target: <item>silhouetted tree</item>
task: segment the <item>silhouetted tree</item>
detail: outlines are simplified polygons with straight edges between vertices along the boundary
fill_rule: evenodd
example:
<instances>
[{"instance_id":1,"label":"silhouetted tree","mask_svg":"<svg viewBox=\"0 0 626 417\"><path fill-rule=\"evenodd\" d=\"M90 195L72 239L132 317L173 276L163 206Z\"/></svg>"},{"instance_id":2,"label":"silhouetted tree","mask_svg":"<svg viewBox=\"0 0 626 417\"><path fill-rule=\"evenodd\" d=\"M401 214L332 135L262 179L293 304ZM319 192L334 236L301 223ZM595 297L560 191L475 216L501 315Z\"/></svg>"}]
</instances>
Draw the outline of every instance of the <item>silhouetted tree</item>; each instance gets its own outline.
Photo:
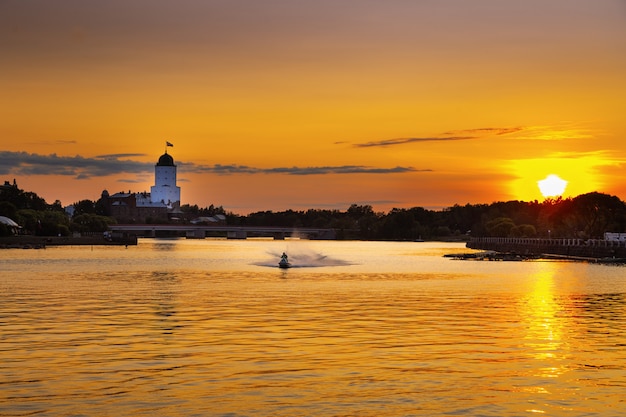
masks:
<instances>
[{"instance_id":1,"label":"silhouetted tree","mask_svg":"<svg viewBox=\"0 0 626 417\"><path fill-rule=\"evenodd\" d=\"M12 203L8 201L0 201L0 216L4 216L10 218L14 220L16 218L17 210L16 206Z\"/></svg>"},{"instance_id":2,"label":"silhouetted tree","mask_svg":"<svg viewBox=\"0 0 626 417\"><path fill-rule=\"evenodd\" d=\"M108 230L109 225L116 224L115 219L107 216L101 216L96 214L90 213L84 213L86 214L75 215L72 220L71 229L73 231L84 233L87 232L103 232Z\"/></svg>"},{"instance_id":3,"label":"silhouetted tree","mask_svg":"<svg viewBox=\"0 0 626 417\"><path fill-rule=\"evenodd\" d=\"M554 223L561 233L567 236L578 236L586 238L602 238L605 232L610 231L614 231L623 232L626 226L626 206L619 198L605 194L596 192L592 192L575 197L561 202L552 217Z\"/></svg>"},{"instance_id":4,"label":"silhouetted tree","mask_svg":"<svg viewBox=\"0 0 626 417\"><path fill-rule=\"evenodd\" d=\"M96 214L96 204L93 200L84 199L86 200L81 200L73 204L74 208L74 216L79 216L85 214Z\"/></svg>"}]
</instances>

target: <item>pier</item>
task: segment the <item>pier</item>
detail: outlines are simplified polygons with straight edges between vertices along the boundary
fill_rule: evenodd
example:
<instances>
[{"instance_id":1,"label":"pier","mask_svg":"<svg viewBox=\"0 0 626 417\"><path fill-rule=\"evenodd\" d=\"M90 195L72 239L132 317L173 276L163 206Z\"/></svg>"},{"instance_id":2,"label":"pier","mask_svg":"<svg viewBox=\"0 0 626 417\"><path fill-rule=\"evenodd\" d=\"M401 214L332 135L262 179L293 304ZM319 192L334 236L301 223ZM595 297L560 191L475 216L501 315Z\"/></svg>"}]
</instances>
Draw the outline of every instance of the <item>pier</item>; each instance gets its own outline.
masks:
<instances>
[{"instance_id":1,"label":"pier","mask_svg":"<svg viewBox=\"0 0 626 417\"><path fill-rule=\"evenodd\" d=\"M135 235L139 237L154 237L174 235L186 236L188 238L202 239L209 236L222 237L230 239L246 239L249 237L265 237L272 238L276 240L282 240L290 237L295 238L331 240L336 239L336 229L314 228L272 227L252 226L200 225L160 224L126 224L124 225L112 225L108 227L112 234Z\"/></svg>"},{"instance_id":2,"label":"pier","mask_svg":"<svg viewBox=\"0 0 626 417\"><path fill-rule=\"evenodd\" d=\"M510 238L488 237L474 237L465 245L470 249L489 250L504 253L514 253L526 256L546 256L576 258L593 260L594 259L615 258L626 259L626 242L598 239L553 239L531 238Z\"/></svg>"}]
</instances>

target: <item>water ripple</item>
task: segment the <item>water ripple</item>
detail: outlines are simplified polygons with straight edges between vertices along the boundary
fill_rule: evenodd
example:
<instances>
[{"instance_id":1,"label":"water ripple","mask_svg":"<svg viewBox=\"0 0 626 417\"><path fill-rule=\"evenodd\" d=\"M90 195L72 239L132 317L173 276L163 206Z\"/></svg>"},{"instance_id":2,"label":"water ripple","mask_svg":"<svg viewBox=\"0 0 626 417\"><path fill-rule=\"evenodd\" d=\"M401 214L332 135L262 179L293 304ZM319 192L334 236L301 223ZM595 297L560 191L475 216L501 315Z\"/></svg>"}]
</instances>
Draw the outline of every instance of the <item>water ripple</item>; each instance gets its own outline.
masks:
<instances>
[{"instance_id":1,"label":"water ripple","mask_svg":"<svg viewBox=\"0 0 626 417\"><path fill-rule=\"evenodd\" d=\"M203 415L226 416L354 415L365 416L455 415L512 416L533 414L591 416L618 416L626 410L622 397L626 381L626 285L613 276L613 291L606 292L605 269L596 269L598 276L571 264L494 265L495 270L467 273L441 267L440 260L426 257L419 262L436 262L439 272L412 273L307 271L302 269L286 274L264 268L252 271L206 271L202 269L163 270L151 267L152 255L137 259L144 267L126 271L101 271L99 259L81 262L80 272L31 269L24 277L0 272L3 295L0 306L0 416L49 415Z\"/></svg>"}]
</instances>

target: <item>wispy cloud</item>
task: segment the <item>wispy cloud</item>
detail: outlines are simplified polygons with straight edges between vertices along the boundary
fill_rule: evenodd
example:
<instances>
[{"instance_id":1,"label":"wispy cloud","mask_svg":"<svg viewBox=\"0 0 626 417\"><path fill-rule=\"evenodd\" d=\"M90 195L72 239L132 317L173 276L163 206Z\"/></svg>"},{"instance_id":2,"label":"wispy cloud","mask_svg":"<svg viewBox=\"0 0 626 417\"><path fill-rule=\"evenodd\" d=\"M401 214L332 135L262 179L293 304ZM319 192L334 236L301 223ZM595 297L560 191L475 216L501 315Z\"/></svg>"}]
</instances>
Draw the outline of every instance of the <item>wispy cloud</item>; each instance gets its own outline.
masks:
<instances>
[{"instance_id":1,"label":"wispy cloud","mask_svg":"<svg viewBox=\"0 0 626 417\"><path fill-rule=\"evenodd\" d=\"M51 145L65 146L66 145L75 145L79 142L78 141L73 139L61 139L51 140L45 139L47 140L37 140L31 141L21 142L22 145L33 145L37 146L44 145L46 146Z\"/></svg>"},{"instance_id":2,"label":"wispy cloud","mask_svg":"<svg viewBox=\"0 0 626 417\"><path fill-rule=\"evenodd\" d=\"M151 169L154 164L124 159L111 155L92 158L86 158L79 155L75 156L58 156L57 154L43 155L33 153L1 151L0 156L0 174L31 175L53 175L72 176L78 179L84 179L96 176L105 176L118 173L126 173L139 174Z\"/></svg>"},{"instance_id":3,"label":"wispy cloud","mask_svg":"<svg viewBox=\"0 0 626 417\"><path fill-rule=\"evenodd\" d=\"M346 201L327 201L321 202L317 200L311 201L292 202L291 205L294 208L300 208L309 209L313 207L322 207L325 209L334 210L332 209L340 210L344 210L353 204L360 205L369 205L374 207L381 206L402 206L404 202L397 200L368 200L354 201L350 200Z\"/></svg>"},{"instance_id":4,"label":"wispy cloud","mask_svg":"<svg viewBox=\"0 0 626 417\"><path fill-rule=\"evenodd\" d=\"M330 166L314 167L299 167L295 166L289 167L260 168L243 165L220 165L222 164L207 165L183 164L185 171L192 172L200 172L213 173L222 175L241 174L275 174L298 175L314 175L337 174L384 174L414 172L430 172L430 169L417 169L413 167L403 167L399 166L390 168L385 168L357 165Z\"/></svg>"},{"instance_id":5,"label":"wispy cloud","mask_svg":"<svg viewBox=\"0 0 626 417\"><path fill-rule=\"evenodd\" d=\"M510 128L483 128L469 129L445 132L439 135L430 137L421 137L397 138L353 144L353 147L361 148L372 147L385 147L424 142L442 142L453 141L476 140L495 135L497 136L515 133L525 129L521 127L514 127Z\"/></svg>"},{"instance_id":6,"label":"wispy cloud","mask_svg":"<svg viewBox=\"0 0 626 417\"><path fill-rule=\"evenodd\" d=\"M99 176L105 176L124 173L125 174L141 175L154 170L154 163L148 162L140 162L126 158L145 156L141 154L110 154L87 158L80 156L59 156L55 154L45 155L23 152L0 151L0 175L54 175L69 176L79 179L87 179ZM387 168L357 165L298 167L299 166L261 168L244 165L228 164L201 165L193 163L177 162L181 173L210 173L222 175L247 174L319 175L336 174L389 174L415 172L429 172L431 169L419 169L399 166ZM125 178L123 182L133 182L133 178Z\"/></svg>"},{"instance_id":7,"label":"wispy cloud","mask_svg":"<svg viewBox=\"0 0 626 417\"><path fill-rule=\"evenodd\" d=\"M589 139L594 137L594 135L601 134L603 132L596 131L592 132L592 131L584 127L569 123L564 123L560 125L544 126L534 126L524 129L524 133L515 137L519 139L534 141L555 141L574 140Z\"/></svg>"},{"instance_id":8,"label":"wispy cloud","mask_svg":"<svg viewBox=\"0 0 626 417\"><path fill-rule=\"evenodd\" d=\"M480 128L459 130L447 132L443 133L443 135L450 135L471 134L477 137L481 137L495 135L499 136L519 132L525 129L522 127L500 128L489 127L491 128Z\"/></svg>"},{"instance_id":9,"label":"wispy cloud","mask_svg":"<svg viewBox=\"0 0 626 417\"><path fill-rule=\"evenodd\" d=\"M146 155L147 154L137 153L128 153L124 154L107 154L103 155L95 156L96 159L111 160L113 160L121 158L142 157Z\"/></svg>"},{"instance_id":10,"label":"wispy cloud","mask_svg":"<svg viewBox=\"0 0 626 417\"><path fill-rule=\"evenodd\" d=\"M399 138L376 141L354 144L353 147L383 147L399 145L418 142L446 141L455 141L477 139L477 137L469 136L457 136L455 137L430 137L408 138Z\"/></svg>"}]
</instances>

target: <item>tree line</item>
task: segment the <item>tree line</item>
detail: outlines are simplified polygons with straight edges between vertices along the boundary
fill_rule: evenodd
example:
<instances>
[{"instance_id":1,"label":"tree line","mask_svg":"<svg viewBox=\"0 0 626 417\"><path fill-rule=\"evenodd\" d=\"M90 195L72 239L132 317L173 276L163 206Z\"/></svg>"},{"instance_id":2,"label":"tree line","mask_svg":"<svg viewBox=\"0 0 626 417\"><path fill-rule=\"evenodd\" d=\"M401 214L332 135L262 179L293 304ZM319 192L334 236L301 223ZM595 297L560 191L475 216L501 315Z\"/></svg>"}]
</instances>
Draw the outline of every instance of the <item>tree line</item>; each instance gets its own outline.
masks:
<instances>
[{"instance_id":1,"label":"tree line","mask_svg":"<svg viewBox=\"0 0 626 417\"><path fill-rule=\"evenodd\" d=\"M617 197L597 192L593 192L572 198L560 198L529 202L515 201L459 205L435 211L417 207L407 209L395 208L386 213L375 212L371 206L354 204L345 211L331 210L284 211L280 212L263 211L244 216L228 216L229 224L263 226L314 227L337 229L339 237L372 240L465 239L471 236L518 237L603 238L605 232L626 232L626 204Z\"/></svg>"},{"instance_id":2,"label":"tree line","mask_svg":"<svg viewBox=\"0 0 626 417\"><path fill-rule=\"evenodd\" d=\"M602 238L605 232L626 232L626 204L618 197L598 192L592 192L571 198L560 198L529 202L515 201L457 205L441 210L431 210L420 207L406 208L395 208L386 213L374 211L373 206L353 204L345 210L311 209L307 210L259 211L244 216L228 212L220 206L199 207L195 205L181 205L182 216L177 217L177 222L187 223L195 219L223 214L228 225L328 228L336 229L338 239L389 240L404 240L465 239L470 236L525 237ZM50 205L34 193L21 190L15 184L0 188L0 216L10 217L21 226L21 233L45 236L69 235L73 232L88 233L102 232L117 221L106 213L106 209L99 201L81 200L73 204L74 211L72 217L67 214L58 200ZM9 228L0 223L0 236L11 234Z\"/></svg>"},{"instance_id":3,"label":"tree line","mask_svg":"<svg viewBox=\"0 0 626 417\"><path fill-rule=\"evenodd\" d=\"M95 203L86 201L75 203L79 206L87 206L94 205L94 209L89 208L82 212L75 212L73 216L68 215L59 200L49 204L35 193L21 190L14 181L13 185L5 183L0 189L0 216L8 217L20 225L20 234L43 236L70 236L73 232L86 233L94 233L107 231L109 225L116 223L115 219L108 216L96 214ZM10 227L0 223L0 236L10 236L13 232Z\"/></svg>"}]
</instances>

